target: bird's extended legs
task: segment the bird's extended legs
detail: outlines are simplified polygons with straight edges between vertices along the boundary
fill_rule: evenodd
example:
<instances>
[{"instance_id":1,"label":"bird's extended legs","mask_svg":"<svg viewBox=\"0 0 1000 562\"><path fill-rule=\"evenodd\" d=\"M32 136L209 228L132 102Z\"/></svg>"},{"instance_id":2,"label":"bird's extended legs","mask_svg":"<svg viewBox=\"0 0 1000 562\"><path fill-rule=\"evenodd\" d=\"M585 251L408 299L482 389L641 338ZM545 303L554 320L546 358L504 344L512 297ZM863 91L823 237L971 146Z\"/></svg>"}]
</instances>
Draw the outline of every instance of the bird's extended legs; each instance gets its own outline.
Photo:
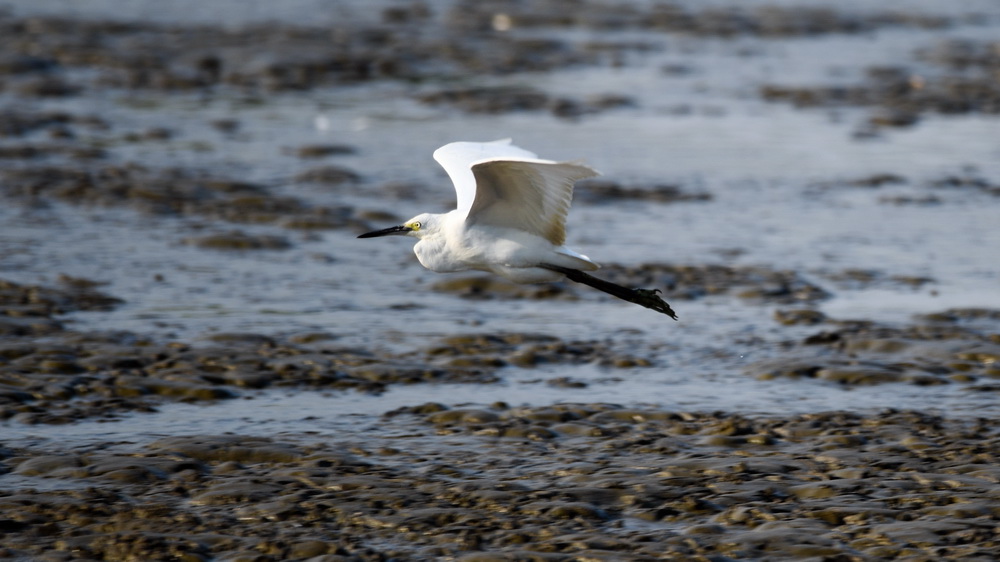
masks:
<instances>
[{"instance_id":1,"label":"bird's extended legs","mask_svg":"<svg viewBox=\"0 0 1000 562\"><path fill-rule=\"evenodd\" d=\"M572 281L584 284L621 299L631 302L667 315L677 321L677 316L668 303L658 296L659 289L649 289L629 288L597 278L578 270L550 264L539 264L540 267L561 273Z\"/></svg>"}]
</instances>

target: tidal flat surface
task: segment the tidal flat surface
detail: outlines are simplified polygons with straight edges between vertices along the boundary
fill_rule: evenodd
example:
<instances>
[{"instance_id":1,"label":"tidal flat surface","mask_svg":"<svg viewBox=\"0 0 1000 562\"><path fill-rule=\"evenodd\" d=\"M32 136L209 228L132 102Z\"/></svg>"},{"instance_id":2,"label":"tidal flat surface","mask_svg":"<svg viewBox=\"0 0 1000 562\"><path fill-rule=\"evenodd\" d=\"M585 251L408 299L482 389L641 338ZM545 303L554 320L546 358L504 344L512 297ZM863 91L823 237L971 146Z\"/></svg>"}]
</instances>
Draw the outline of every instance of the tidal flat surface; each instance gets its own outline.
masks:
<instances>
[{"instance_id":1,"label":"tidal flat surface","mask_svg":"<svg viewBox=\"0 0 1000 562\"><path fill-rule=\"evenodd\" d=\"M0 2L0 479L11 537L0 556L81 559L162 556L231 560L450 559L474 560L687 559L996 559L996 419L1000 412L1000 227L1000 12L993 3L617 2L337 2L154 4L7 2ZM357 240L355 235L453 206L454 190L430 154L448 141L509 138L547 159L584 161L603 175L577 185L567 244L604 265L597 275L625 285L661 289L680 322L572 283L521 287L474 273L443 276L421 269L407 239ZM110 517L123 523L110 531L95 522ZM126 500L150 506L137 516Z\"/></svg>"}]
</instances>

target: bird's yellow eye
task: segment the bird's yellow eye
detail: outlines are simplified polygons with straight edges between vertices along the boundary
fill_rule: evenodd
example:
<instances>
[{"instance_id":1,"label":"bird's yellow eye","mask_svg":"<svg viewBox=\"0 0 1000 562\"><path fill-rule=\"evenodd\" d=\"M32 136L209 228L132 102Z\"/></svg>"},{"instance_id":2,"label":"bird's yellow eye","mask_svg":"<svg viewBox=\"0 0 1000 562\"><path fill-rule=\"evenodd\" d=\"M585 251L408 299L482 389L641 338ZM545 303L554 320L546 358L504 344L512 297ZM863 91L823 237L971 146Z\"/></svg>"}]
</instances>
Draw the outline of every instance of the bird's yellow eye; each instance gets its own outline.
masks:
<instances>
[{"instance_id":1,"label":"bird's yellow eye","mask_svg":"<svg viewBox=\"0 0 1000 562\"><path fill-rule=\"evenodd\" d=\"M422 226L420 222L419 221L416 221L412 222L408 225L410 229L414 231L418 231L421 227Z\"/></svg>"}]
</instances>

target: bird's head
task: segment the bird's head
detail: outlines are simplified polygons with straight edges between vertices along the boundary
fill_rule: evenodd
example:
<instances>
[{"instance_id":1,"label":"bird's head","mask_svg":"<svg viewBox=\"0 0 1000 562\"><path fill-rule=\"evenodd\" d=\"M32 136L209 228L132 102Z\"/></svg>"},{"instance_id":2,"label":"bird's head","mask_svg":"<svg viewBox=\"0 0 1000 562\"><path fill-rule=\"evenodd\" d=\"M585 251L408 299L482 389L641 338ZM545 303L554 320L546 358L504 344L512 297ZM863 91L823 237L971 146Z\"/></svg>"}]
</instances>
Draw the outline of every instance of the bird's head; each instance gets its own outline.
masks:
<instances>
[{"instance_id":1,"label":"bird's head","mask_svg":"<svg viewBox=\"0 0 1000 562\"><path fill-rule=\"evenodd\" d=\"M365 238L378 237L392 235L405 235L420 238L428 234L435 232L439 227L440 216L428 213L424 213L413 218L400 225L359 235L358 238Z\"/></svg>"}]
</instances>

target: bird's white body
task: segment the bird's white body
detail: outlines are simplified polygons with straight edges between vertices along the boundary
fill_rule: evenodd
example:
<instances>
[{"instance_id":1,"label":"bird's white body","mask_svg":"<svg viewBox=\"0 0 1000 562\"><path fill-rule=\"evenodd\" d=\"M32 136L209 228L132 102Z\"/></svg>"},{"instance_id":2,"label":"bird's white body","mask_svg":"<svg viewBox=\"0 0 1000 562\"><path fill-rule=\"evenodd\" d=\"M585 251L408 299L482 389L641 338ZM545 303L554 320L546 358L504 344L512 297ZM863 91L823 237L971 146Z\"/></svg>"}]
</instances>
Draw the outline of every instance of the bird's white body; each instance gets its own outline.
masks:
<instances>
[{"instance_id":1,"label":"bird's white body","mask_svg":"<svg viewBox=\"0 0 1000 562\"><path fill-rule=\"evenodd\" d=\"M540 283L560 280L564 275L538 266L541 262L574 269L593 270L599 267L587 258L563 246L556 246L546 239L522 230L488 225L468 225L466 218L456 210L442 215L417 217L413 220L424 223L435 219L439 226L434 232L421 237L414 247L414 251L421 264L427 269L442 273L469 270L488 271L518 283Z\"/></svg>"},{"instance_id":2,"label":"bird's white body","mask_svg":"<svg viewBox=\"0 0 1000 562\"><path fill-rule=\"evenodd\" d=\"M454 182L457 198L457 209L443 214L422 214L399 226L372 234L403 234L419 238L414 251L423 267L436 272L475 270L488 271L518 283L535 283L556 281L564 278L564 274L540 266L544 264L585 271L599 269L598 265L585 256L564 246L565 224L575 181L598 174L590 168L579 164L538 159L535 154L510 144L510 139L485 143L457 142L440 147L433 155Z\"/></svg>"}]
</instances>

